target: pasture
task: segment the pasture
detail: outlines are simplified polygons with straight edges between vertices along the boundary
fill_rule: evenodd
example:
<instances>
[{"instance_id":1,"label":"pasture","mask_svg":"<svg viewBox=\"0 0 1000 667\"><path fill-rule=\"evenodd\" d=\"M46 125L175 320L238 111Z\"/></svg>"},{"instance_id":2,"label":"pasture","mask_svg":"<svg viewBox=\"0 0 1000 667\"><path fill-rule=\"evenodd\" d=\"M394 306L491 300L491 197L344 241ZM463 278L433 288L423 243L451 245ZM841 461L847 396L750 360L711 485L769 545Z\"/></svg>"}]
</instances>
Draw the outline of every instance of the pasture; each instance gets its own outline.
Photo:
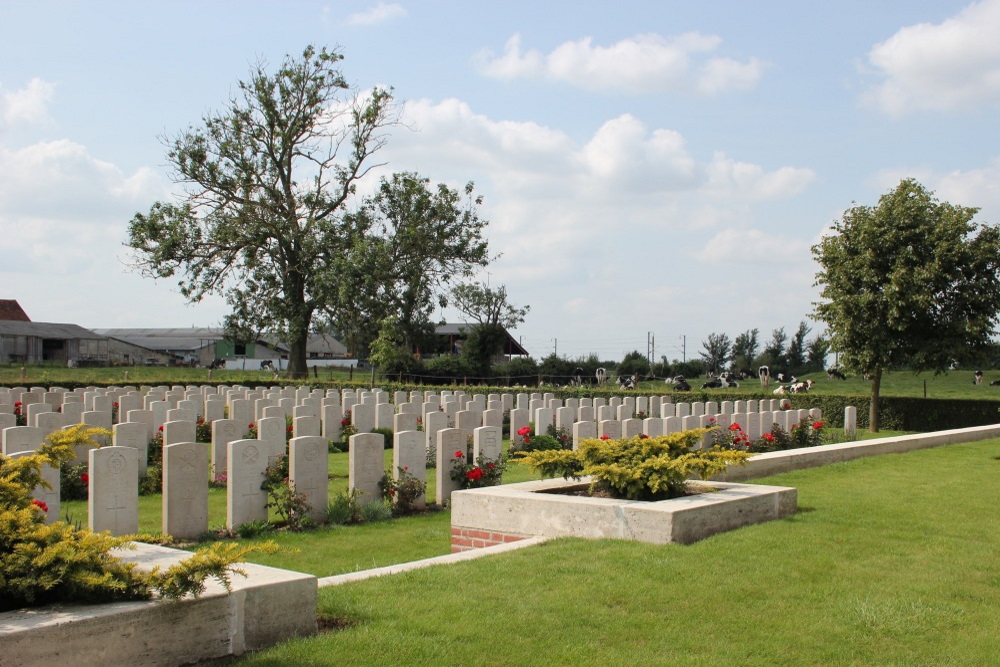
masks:
<instances>
[{"instance_id":1,"label":"pasture","mask_svg":"<svg viewBox=\"0 0 1000 667\"><path fill-rule=\"evenodd\" d=\"M217 383L234 384L287 384L288 380L282 376L276 381L271 371L235 371L213 370L209 379L209 370L205 368L173 367L101 367L69 369L59 365L25 365L25 378L21 377L21 365L0 365L0 386L41 385L47 386L64 384L87 385L139 384L160 385ZM882 378L881 395L887 396L1000 400L1000 386L990 387L989 382L1000 379L1000 370L985 370L983 384L973 384L973 370L957 370L942 374L924 373L918 375L908 371L887 372ZM851 375L845 380L830 380L824 372L802 375L799 380L814 379L815 385L812 394L869 396L871 385L859 376ZM371 372L327 367L302 382L311 386L335 385L349 382L371 384ZM646 380L629 393L644 394L671 394L671 386L661 381ZM759 397L763 395L759 380L741 381L738 389L714 390L719 392L738 393ZM375 376L376 387L394 384L393 379ZM704 380L699 378L689 378L692 388L697 392ZM612 382L604 388L613 391L617 389ZM778 385L772 380L771 390Z\"/></svg>"}]
</instances>

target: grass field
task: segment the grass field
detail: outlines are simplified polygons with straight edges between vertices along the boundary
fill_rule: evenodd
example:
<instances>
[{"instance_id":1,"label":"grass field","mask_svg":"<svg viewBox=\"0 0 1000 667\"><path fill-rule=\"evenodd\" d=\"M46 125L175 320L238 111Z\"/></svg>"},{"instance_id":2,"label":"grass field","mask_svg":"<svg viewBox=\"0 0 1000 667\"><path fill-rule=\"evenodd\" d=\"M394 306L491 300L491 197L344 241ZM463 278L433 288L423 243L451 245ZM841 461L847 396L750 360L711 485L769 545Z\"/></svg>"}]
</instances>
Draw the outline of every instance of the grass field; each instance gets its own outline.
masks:
<instances>
[{"instance_id":1,"label":"grass field","mask_svg":"<svg viewBox=\"0 0 1000 667\"><path fill-rule=\"evenodd\" d=\"M213 371L210 381L208 369L173 367L125 367L69 369L53 365L34 365L25 367L25 380L21 380L20 365L0 365L0 385L51 386L67 383L90 384L143 384L160 385L212 383L228 383L281 384L283 380L274 380L271 372L251 371ZM882 379L881 392L883 396L931 397L936 398L983 398L1000 400L1000 387L989 387L989 381L1000 378L1000 371L986 371L983 385L973 385L973 371L955 371L936 376L932 372L918 375L908 372L889 372ZM816 373L800 377L816 381L813 393L868 396L870 392L870 384L857 375L842 381L828 379L825 373ZM304 383L316 385L347 382L370 382L370 374L328 368L320 371L318 377L311 377ZM669 386L662 382L643 382L633 393L669 393ZM742 382L738 390L729 389L724 391L764 396L758 380ZM697 379L690 381L695 390L701 386ZM384 381L376 378L376 384Z\"/></svg>"},{"instance_id":2,"label":"grass field","mask_svg":"<svg viewBox=\"0 0 1000 667\"><path fill-rule=\"evenodd\" d=\"M690 546L562 539L512 553L320 590L320 613L348 627L312 638L293 640L239 661L251 665L407 665L994 665L1000 652L1000 530L995 515L1000 502L1000 439L849 462L756 480L798 488L800 511L794 517L724 533Z\"/></svg>"}]
</instances>

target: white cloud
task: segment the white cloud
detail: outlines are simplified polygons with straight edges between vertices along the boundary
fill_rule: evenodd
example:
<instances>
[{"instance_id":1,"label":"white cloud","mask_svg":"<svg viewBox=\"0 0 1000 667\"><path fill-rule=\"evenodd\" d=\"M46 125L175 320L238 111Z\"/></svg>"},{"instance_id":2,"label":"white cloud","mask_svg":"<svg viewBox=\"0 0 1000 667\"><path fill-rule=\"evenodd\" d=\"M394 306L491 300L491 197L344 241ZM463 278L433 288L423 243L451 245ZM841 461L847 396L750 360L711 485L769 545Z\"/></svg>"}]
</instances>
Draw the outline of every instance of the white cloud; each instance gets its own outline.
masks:
<instances>
[{"instance_id":1,"label":"white cloud","mask_svg":"<svg viewBox=\"0 0 1000 667\"><path fill-rule=\"evenodd\" d=\"M746 90L754 87L762 76L763 64L754 58L741 62L728 58L706 56L718 48L722 40L717 36L691 32L668 38L653 34L643 34L619 41L609 46L594 45L590 37L563 43L546 55L535 49L522 50L520 35L515 34L505 43L503 55L497 56L485 49L477 57L481 74L501 79L540 78L562 81L586 90L605 91L623 90L636 93L674 91L711 95L734 90Z\"/></svg>"},{"instance_id":2,"label":"white cloud","mask_svg":"<svg viewBox=\"0 0 1000 667\"><path fill-rule=\"evenodd\" d=\"M884 77L884 81L866 92L864 101L895 117L914 111L947 111L1000 103L1000 15L1000 0L984 0L968 6L956 15L938 24L923 23L902 28L887 40L875 45L868 54L868 64Z\"/></svg>"},{"instance_id":3,"label":"white cloud","mask_svg":"<svg viewBox=\"0 0 1000 667\"><path fill-rule=\"evenodd\" d=\"M379 2L375 7L363 12L351 14L347 19L347 23L351 25L373 25L404 17L407 15L406 9L401 5L397 3L389 3Z\"/></svg>"},{"instance_id":4,"label":"white cloud","mask_svg":"<svg viewBox=\"0 0 1000 667\"><path fill-rule=\"evenodd\" d=\"M52 100L55 88L53 84L34 77L25 88L13 91L0 91L0 120L6 125L11 126L29 124L34 125L45 124L52 121L48 113L48 106Z\"/></svg>"},{"instance_id":5,"label":"white cloud","mask_svg":"<svg viewBox=\"0 0 1000 667\"><path fill-rule=\"evenodd\" d=\"M815 180L815 172L807 168L783 167L768 173L759 165L731 160L723 152L716 152L712 161L707 168L709 179L708 189L715 192L736 195L756 200L782 198L796 195Z\"/></svg>"}]
</instances>

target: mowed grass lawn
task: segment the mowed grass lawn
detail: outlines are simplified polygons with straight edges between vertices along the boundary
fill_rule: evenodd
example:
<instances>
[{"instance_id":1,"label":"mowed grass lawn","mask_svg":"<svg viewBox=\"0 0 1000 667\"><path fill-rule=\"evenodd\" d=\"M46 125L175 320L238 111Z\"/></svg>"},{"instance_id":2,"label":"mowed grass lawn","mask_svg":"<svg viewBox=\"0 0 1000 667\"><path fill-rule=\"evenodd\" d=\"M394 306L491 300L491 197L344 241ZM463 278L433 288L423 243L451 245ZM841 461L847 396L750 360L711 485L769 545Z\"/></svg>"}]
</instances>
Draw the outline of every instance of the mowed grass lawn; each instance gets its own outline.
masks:
<instances>
[{"instance_id":1,"label":"mowed grass lawn","mask_svg":"<svg viewBox=\"0 0 1000 667\"><path fill-rule=\"evenodd\" d=\"M450 553L450 511L434 511L424 514L390 521L348 526L324 526L314 530L296 533L282 532L269 532L256 539L238 539L232 541L244 544L270 540L279 544L283 550L276 554L253 554L250 558L253 562L312 574L321 577L411 561ZM162 495L139 496L139 531L159 535L162 528ZM348 489L348 452L329 454L330 499ZM226 522L226 489L209 489L209 525L211 529L222 529ZM87 501L62 502L62 516L85 526L87 522ZM505 484L537 478L526 466L511 464L504 476ZM427 470L428 498L434 499L436 490L435 470ZM392 450L385 450L385 469L390 471L392 464ZM272 510L271 519L278 520Z\"/></svg>"},{"instance_id":2,"label":"mowed grass lawn","mask_svg":"<svg viewBox=\"0 0 1000 667\"><path fill-rule=\"evenodd\" d=\"M799 490L799 513L787 519L744 528L687 546L562 539L515 552L320 590L320 614L349 624L346 629L284 643L238 661L252 665L383 664L456 665L996 665L1000 659L1000 484L1000 439L856 461L758 479L759 483L793 486Z\"/></svg>"}]
</instances>

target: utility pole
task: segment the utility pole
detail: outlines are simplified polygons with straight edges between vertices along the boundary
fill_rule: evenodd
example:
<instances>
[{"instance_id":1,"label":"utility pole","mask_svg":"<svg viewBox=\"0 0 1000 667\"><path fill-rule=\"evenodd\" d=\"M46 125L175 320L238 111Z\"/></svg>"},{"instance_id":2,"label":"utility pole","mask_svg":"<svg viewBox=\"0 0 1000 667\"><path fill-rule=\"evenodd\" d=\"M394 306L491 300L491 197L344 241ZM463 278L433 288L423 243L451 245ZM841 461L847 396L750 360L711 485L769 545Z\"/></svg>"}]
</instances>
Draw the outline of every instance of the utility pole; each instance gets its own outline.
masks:
<instances>
[{"instance_id":1,"label":"utility pole","mask_svg":"<svg viewBox=\"0 0 1000 667\"><path fill-rule=\"evenodd\" d=\"M554 338L553 340L554 346L553 356L558 356L557 351L557 338Z\"/></svg>"}]
</instances>

